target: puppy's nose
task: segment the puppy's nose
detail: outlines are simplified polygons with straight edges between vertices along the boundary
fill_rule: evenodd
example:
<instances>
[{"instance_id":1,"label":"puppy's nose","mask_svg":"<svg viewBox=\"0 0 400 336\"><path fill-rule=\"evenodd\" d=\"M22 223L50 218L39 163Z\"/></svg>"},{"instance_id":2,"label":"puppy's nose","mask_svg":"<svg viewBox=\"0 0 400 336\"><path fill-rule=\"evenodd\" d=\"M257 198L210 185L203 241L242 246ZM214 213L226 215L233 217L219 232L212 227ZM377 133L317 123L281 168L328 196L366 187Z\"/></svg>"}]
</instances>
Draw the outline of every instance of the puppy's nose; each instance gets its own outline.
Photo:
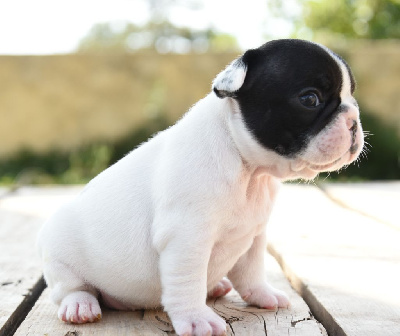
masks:
<instances>
[{"instance_id":1,"label":"puppy's nose","mask_svg":"<svg viewBox=\"0 0 400 336\"><path fill-rule=\"evenodd\" d=\"M349 127L349 131L351 132L351 140L350 153L353 154L357 151L358 147L358 145L356 142L357 127L357 122L356 120L352 120L351 127ZM347 125L349 126L349 119Z\"/></svg>"},{"instance_id":2,"label":"puppy's nose","mask_svg":"<svg viewBox=\"0 0 400 336\"><path fill-rule=\"evenodd\" d=\"M342 112L344 112L347 124L348 129L352 128L353 126L353 122L358 120L359 118L359 110L357 106L355 104L351 103L342 103L340 107Z\"/></svg>"},{"instance_id":3,"label":"puppy's nose","mask_svg":"<svg viewBox=\"0 0 400 336\"><path fill-rule=\"evenodd\" d=\"M347 124L348 129L352 132L355 133L357 130L357 121L353 119L349 118L348 118L346 122Z\"/></svg>"}]
</instances>

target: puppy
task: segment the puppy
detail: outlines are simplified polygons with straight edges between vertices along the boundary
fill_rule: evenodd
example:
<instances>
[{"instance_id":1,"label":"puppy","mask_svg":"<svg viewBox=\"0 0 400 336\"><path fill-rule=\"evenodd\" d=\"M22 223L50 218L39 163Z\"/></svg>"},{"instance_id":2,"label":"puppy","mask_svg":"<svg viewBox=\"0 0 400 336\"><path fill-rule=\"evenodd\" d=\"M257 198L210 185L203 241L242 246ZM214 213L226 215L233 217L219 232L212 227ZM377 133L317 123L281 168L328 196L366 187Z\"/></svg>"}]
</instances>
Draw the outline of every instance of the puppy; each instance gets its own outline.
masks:
<instances>
[{"instance_id":1,"label":"puppy","mask_svg":"<svg viewBox=\"0 0 400 336\"><path fill-rule=\"evenodd\" d=\"M357 103L352 95L356 84L348 65L338 56L323 46L300 40L276 40L246 52L217 76L213 83L213 91L200 101L175 125L161 132L93 179L76 198L53 215L41 230L38 243L44 264L44 274L54 302L59 305L58 315L61 320L74 323L92 322L101 318L100 299L108 306L118 309L150 308L162 305L168 314L178 335L224 335L226 322L205 304L207 295L218 296L226 294L233 286L247 303L264 308L288 307L289 302L286 294L267 283L263 261L266 245L265 227L281 180L312 179L321 171L334 171L355 161L364 145Z\"/></svg>"}]
</instances>

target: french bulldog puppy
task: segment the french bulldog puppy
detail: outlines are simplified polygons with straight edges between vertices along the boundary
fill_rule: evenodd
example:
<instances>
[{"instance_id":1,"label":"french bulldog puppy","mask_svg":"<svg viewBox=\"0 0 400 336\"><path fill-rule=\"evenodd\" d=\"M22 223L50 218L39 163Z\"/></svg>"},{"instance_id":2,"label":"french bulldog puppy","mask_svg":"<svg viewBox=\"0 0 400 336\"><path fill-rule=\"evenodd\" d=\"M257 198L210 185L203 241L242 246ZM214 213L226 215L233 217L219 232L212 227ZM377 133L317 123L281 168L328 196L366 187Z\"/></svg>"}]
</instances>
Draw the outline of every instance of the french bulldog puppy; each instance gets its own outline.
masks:
<instances>
[{"instance_id":1,"label":"french bulldog puppy","mask_svg":"<svg viewBox=\"0 0 400 336\"><path fill-rule=\"evenodd\" d=\"M45 224L40 233L38 243L44 266L44 275L51 292L51 298L59 306L58 315L61 320L74 323L92 322L101 319L99 300L116 309L136 309L163 306L169 316L178 335L220 335L225 333L226 322L205 304L207 296L222 296L233 287L248 304L264 308L289 307L286 294L268 284L263 260L266 247L266 225L281 180L312 179L320 172L336 170L356 160L363 147L363 135L357 103L353 96L355 82L349 67L342 58L323 46L302 40L276 40L246 52L217 76L213 83L212 92L196 104L173 126L159 133L93 179L75 199L58 210Z\"/></svg>"}]
</instances>

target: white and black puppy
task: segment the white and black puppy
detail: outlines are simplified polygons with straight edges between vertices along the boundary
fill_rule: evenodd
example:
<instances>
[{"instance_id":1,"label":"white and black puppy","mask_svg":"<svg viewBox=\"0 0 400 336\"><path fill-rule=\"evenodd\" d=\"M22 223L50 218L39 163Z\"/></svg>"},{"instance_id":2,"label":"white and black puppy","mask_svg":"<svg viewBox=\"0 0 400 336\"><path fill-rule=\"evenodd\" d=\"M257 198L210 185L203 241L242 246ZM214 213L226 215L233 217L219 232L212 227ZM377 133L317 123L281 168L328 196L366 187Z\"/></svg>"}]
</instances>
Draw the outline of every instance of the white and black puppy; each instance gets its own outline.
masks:
<instances>
[{"instance_id":1,"label":"white and black puppy","mask_svg":"<svg viewBox=\"0 0 400 336\"><path fill-rule=\"evenodd\" d=\"M234 287L247 303L266 308L287 307L289 302L285 294L268 284L263 260L266 246L265 228L280 181L299 178L312 179L320 172L336 170L355 161L364 145L357 103L353 97L355 82L348 66L341 58L323 46L300 40L277 40L246 52L217 76L211 93L201 100L175 125L158 134L92 180L77 198L64 206L49 219L40 232L39 245L44 264L44 274L54 302L59 305L58 317L64 321L76 323L92 322L102 317L98 299L116 309L150 308L162 305L170 317L177 335L219 335L225 332L225 321L206 305L206 296L222 296Z\"/></svg>"}]
</instances>

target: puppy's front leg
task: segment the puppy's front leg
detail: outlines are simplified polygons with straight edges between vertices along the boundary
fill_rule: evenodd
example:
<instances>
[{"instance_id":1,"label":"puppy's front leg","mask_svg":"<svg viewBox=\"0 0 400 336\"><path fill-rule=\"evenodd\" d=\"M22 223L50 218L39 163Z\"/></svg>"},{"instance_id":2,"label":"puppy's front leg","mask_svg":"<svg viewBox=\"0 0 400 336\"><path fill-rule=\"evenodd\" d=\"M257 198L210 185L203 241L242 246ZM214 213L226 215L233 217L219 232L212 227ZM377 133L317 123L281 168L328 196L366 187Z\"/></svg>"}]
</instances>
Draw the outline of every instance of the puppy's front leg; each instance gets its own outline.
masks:
<instances>
[{"instance_id":1,"label":"puppy's front leg","mask_svg":"<svg viewBox=\"0 0 400 336\"><path fill-rule=\"evenodd\" d=\"M267 282L264 261L266 250L266 240L265 231L258 236L256 236L251 247L237 262L231 271L229 272L228 277L231 281L234 287L245 301L249 304L268 309L285 308L290 307L289 299L283 291L276 289Z\"/></svg>"},{"instance_id":2,"label":"puppy's front leg","mask_svg":"<svg viewBox=\"0 0 400 336\"><path fill-rule=\"evenodd\" d=\"M213 335L224 335L226 330L226 325L225 321L206 305L207 289L207 269L212 247L210 238L205 230L196 230L192 225L190 229L184 228L178 232L173 232L173 237L169 238L167 242L160 252L160 268L162 287L162 304L169 315L173 324L175 331L178 335L194 335L198 336Z\"/></svg>"}]
</instances>

